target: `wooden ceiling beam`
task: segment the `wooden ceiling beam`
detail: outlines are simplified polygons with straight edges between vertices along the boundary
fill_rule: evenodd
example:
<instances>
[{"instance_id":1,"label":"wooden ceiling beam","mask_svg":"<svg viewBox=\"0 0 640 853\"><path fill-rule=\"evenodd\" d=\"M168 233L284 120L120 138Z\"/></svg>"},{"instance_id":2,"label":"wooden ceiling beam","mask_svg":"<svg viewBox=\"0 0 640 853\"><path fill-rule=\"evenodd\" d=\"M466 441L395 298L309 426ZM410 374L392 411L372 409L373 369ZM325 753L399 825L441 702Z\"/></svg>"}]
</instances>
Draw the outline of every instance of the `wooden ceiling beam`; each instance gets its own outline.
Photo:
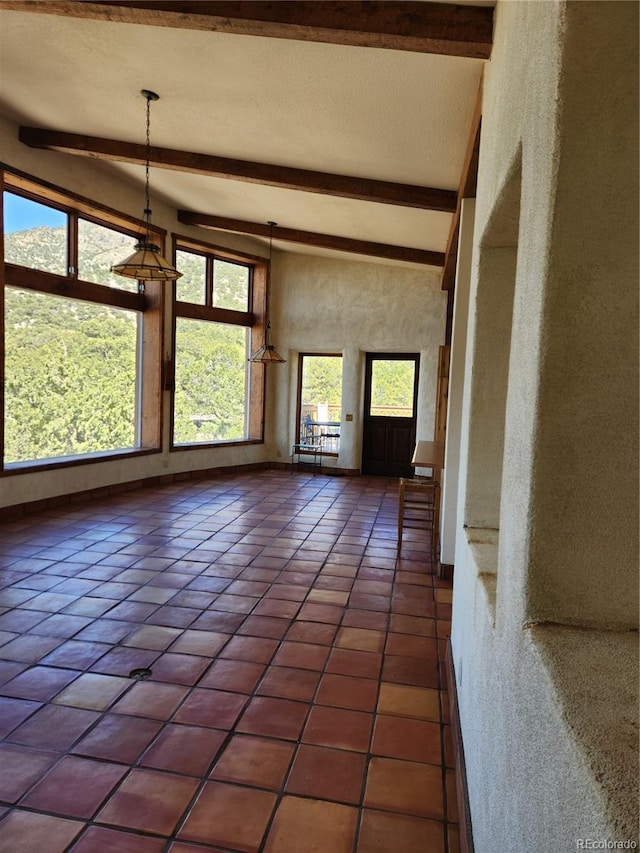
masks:
<instances>
[{"instance_id":1,"label":"wooden ceiling beam","mask_svg":"<svg viewBox=\"0 0 640 853\"><path fill-rule=\"evenodd\" d=\"M439 267L443 266L445 257L443 253L353 239L282 227L273 226L273 239L363 255ZM184 224L264 237L270 237L270 228L267 224L257 223L183 210L177 210L177 220Z\"/></svg>"},{"instance_id":2,"label":"wooden ceiling beam","mask_svg":"<svg viewBox=\"0 0 640 853\"><path fill-rule=\"evenodd\" d=\"M5 9L106 21L287 39L488 59L491 53L493 34L493 8L433 2L396 2L392 0L344 1L290 0L283 2L268 0L236 0L232 2L218 2L181 0L169 2L118 0L111 2L80 2L76 0L2 0L1 8Z\"/></svg>"},{"instance_id":3,"label":"wooden ceiling beam","mask_svg":"<svg viewBox=\"0 0 640 853\"><path fill-rule=\"evenodd\" d=\"M150 146L150 164L155 167L290 189L413 208L452 213L456 210L456 191L396 183L234 159ZM146 145L24 126L19 129L19 140L30 147L108 160L144 165L146 156Z\"/></svg>"},{"instance_id":4,"label":"wooden ceiling beam","mask_svg":"<svg viewBox=\"0 0 640 853\"><path fill-rule=\"evenodd\" d=\"M442 290L454 290L457 265L457 256L462 199L476 196L481 127L482 105L482 80L481 80L470 132L461 179L457 196L456 210L452 219L446 248L442 284Z\"/></svg>"}]
</instances>

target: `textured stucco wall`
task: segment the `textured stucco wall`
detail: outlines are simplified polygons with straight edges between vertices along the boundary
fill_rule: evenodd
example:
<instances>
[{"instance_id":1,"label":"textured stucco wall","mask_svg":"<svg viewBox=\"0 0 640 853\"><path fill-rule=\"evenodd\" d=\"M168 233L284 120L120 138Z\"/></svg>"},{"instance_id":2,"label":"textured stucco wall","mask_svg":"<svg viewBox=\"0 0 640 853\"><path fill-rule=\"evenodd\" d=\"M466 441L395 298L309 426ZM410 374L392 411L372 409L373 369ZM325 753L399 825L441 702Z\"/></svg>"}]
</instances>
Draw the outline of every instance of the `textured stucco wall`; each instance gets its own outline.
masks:
<instances>
[{"instance_id":1,"label":"textured stucco wall","mask_svg":"<svg viewBox=\"0 0 640 853\"><path fill-rule=\"evenodd\" d=\"M637 3L501 2L497 5L493 55L486 72L463 409L452 639L476 853L553 853L575 850L577 839L624 840L637 834L637 801L632 794L638 752L632 748L637 710L637 636L626 631L637 622ZM461 521L469 497L478 496L478 485L467 480L479 470L469 431L478 379L490 362L477 363L476 336L487 334L486 304L478 312L476 301L487 283L486 254L514 244L510 209L517 225L517 253L511 330L496 330L496 346L509 353L505 413L482 412L482 427L505 436L501 483L490 482L490 513L480 523L491 527L498 511L500 533L496 539L497 593L492 596ZM516 167L520 199L509 196ZM601 663L608 655L617 661L609 670ZM550 623L581 627L554 629Z\"/></svg>"},{"instance_id":2,"label":"textured stucco wall","mask_svg":"<svg viewBox=\"0 0 640 853\"><path fill-rule=\"evenodd\" d=\"M339 456L334 465L341 468L359 470L361 461L365 352L420 352L418 438L432 439L434 429L438 349L444 341L446 294L440 290L440 273L428 268L394 267L383 264L341 261L311 256L279 253L274 259L272 290L272 319L273 338L278 350L288 360L286 365L270 367L267 379L269 400L267 444L271 458L288 460L295 434L298 353L333 352L343 354L343 419ZM353 414L353 423L343 422L347 413Z\"/></svg>"}]
</instances>

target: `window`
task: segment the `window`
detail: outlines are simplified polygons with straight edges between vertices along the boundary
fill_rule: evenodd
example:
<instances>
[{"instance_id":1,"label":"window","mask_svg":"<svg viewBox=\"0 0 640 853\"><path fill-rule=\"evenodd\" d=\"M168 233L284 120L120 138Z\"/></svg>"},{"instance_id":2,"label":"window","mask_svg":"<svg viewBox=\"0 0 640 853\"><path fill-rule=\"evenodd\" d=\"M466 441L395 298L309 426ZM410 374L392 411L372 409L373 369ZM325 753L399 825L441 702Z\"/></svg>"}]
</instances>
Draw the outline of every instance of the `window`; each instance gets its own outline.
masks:
<instances>
[{"instance_id":1,"label":"window","mask_svg":"<svg viewBox=\"0 0 640 853\"><path fill-rule=\"evenodd\" d=\"M410 418L414 416L415 385L416 373L416 359L403 360L395 359L376 358L371 360L370 394L368 415L372 417L389 417Z\"/></svg>"},{"instance_id":2,"label":"window","mask_svg":"<svg viewBox=\"0 0 640 853\"><path fill-rule=\"evenodd\" d=\"M176 282L174 344L173 447L181 448L225 442L242 442L262 439L264 366L251 364L248 360L251 351L261 344L264 333L263 325L266 267L260 259L226 253L215 247L176 237L174 241L176 267L184 276Z\"/></svg>"},{"instance_id":3,"label":"window","mask_svg":"<svg viewBox=\"0 0 640 853\"><path fill-rule=\"evenodd\" d=\"M321 445L324 454L337 455L339 451L342 404L342 356L337 354L300 354L299 361L298 402L298 430L295 442L304 444Z\"/></svg>"},{"instance_id":4,"label":"window","mask_svg":"<svg viewBox=\"0 0 640 853\"><path fill-rule=\"evenodd\" d=\"M3 282L5 341L3 411L3 467L6 472L124 452L158 449L160 445L161 284L151 283L139 291L137 282L129 282L111 274L110 265L131 251L137 228L136 222L23 176L5 171L2 176L5 277Z\"/></svg>"}]
</instances>

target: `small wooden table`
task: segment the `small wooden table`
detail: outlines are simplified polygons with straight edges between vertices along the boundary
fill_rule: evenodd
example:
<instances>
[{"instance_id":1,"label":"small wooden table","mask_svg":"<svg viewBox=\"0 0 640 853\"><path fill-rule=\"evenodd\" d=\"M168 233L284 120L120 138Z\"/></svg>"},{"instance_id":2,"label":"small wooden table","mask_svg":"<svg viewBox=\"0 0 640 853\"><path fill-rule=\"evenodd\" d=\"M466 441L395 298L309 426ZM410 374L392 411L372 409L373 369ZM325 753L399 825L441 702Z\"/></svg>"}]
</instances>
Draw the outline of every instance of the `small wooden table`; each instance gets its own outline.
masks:
<instances>
[{"instance_id":1,"label":"small wooden table","mask_svg":"<svg viewBox=\"0 0 640 853\"><path fill-rule=\"evenodd\" d=\"M440 472L444 468L445 452L445 442L418 441L410 464L415 468L431 468L433 472L433 478L440 482Z\"/></svg>"}]
</instances>

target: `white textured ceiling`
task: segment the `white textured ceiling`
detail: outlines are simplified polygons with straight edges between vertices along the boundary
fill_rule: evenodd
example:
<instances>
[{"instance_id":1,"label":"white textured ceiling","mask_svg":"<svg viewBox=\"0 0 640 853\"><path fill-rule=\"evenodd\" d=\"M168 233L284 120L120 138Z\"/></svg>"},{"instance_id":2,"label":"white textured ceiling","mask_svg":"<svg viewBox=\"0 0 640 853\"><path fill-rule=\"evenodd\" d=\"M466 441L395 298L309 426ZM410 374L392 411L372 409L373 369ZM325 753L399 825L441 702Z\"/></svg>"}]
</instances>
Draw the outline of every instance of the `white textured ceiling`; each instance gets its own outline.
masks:
<instances>
[{"instance_id":1,"label":"white textured ceiling","mask_svg":"<svg viewBox=\"0 0 640 853\"><path fill-rule=\"evenodd\" d=\"M145 103L139 92L144 87L160 93L160 100L152 105L152 145L305 169L456 190L459 183L483 62L464 58L107 22L2 10L0 5L0 113L25 125L143 143ZM340 198L158 169L152 171L152 191L181 209L257 222L276 221L284 227L444 252L451 218L448 214ZM143 168L115 163L109 168L142 181ZM302 251L300 245L280 244L283 249Z\"/></svg>"}]
</instances>

